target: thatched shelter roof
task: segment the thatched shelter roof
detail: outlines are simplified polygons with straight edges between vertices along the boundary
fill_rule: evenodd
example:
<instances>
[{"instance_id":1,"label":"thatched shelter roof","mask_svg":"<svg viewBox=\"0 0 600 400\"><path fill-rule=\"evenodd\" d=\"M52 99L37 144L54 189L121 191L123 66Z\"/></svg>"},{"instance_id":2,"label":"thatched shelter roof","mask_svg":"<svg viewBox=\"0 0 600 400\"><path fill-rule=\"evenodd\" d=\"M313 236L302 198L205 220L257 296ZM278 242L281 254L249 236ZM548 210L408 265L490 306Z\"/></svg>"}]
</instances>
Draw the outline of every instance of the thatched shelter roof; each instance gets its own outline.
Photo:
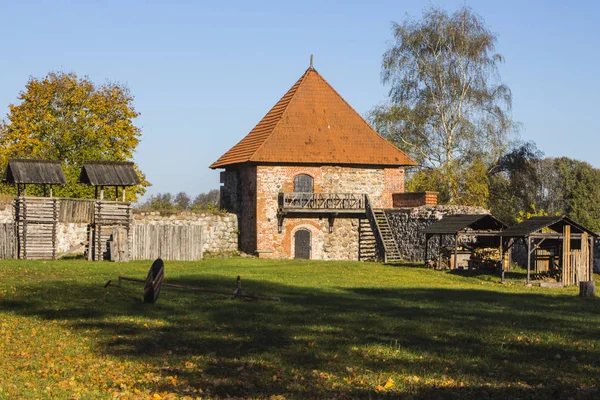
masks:
<instances>
[{"instance_id":1,"label":"thatched shelter roof","mask_svg":"<svg viewBox=\"0 0 600 400\"><path fill-rule=\"evenodd\" d=\"M470 230L479 232L484 231L494 232L495 231L501 231L507 227L504 223L493 216L489 214L472 214L467 215L454 215L446 216L441 220L425 228L422 232L426 234L437 235L453 235L463 231Z\"/></svg>"},{"instance_id":2,"label":"thatched shelter roof","mask_svg":"<svg viewBox=\"0 0 600 400\"><path fill-rule=\"evenodd\" d=\"M95 186L131 186L138 185L140 182L132 162L97 161L86 161L83 166L80 173L79 182Z\"/></svg>"},{"instance_id":3,"label":"thatched shelter roof","mask_svg":"<svg viewBox=\"0 0 600 400\"><path fill-rule=\"evenodd\" d=\"M62 170L61 163L58 161L23 159L10 159L3 178L6 183L15 184L55 184L62 185L66 184L66 179Z\"/></svg>"},{"instance_id":4,"label":"thatched shelter roof","mask_svg":"<svg viewBox=\"0 0 600 400\"><path fill-rule=\"evenodd\" d=\"M534 216L522 222L507 229L498 235L505 237L525 237L535 233L543 233L542 230L546 228L557 233L562 233L564 225L571 225L571 233L582 233L586 232L593 237L598 237L598 234L587 228L581 225L569 217L563 215L561 216Z\"/></svg>"}]
</instances>

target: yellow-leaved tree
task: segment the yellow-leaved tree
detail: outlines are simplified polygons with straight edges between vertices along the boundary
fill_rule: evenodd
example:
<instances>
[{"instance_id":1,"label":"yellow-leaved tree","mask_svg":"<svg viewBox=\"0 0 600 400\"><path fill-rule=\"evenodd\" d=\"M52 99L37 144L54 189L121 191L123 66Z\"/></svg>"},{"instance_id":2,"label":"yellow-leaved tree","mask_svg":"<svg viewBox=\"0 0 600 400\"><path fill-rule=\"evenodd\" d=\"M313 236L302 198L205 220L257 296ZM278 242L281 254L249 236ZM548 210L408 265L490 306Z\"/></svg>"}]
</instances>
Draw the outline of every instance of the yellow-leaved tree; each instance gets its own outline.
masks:
<instances>
[{"instance_id":1,"label":"yellow-leaved tree","mask_svg":"<svg viewBox=\"0 0 600 400\"><path fill-rule=\"evenodd\" d=\"M95 84L87 77L80 78L74 73L52 72L42 79L30 78L25 88L18 96L19 103L9 105L9 113L0 124L0 167L4 170L10 158L26 158L61 161L67 181L67 186L54 188L55 196L80 198L93 197L93 188L77 183L81 166L84 161L98 160L107 161L132 161L134 152L139 142L141 131L133 122L139 114L133 107L133 97L127 87L118 83ZM141 183L135 190L128 190L128 200L136 201L138 195L143 194L149 184L136 166ZM0 190L6 193L14 193L14 189L4 184ZM28 193L36 193L34 188L28 188Z\"/></svg>"}]
</instances>

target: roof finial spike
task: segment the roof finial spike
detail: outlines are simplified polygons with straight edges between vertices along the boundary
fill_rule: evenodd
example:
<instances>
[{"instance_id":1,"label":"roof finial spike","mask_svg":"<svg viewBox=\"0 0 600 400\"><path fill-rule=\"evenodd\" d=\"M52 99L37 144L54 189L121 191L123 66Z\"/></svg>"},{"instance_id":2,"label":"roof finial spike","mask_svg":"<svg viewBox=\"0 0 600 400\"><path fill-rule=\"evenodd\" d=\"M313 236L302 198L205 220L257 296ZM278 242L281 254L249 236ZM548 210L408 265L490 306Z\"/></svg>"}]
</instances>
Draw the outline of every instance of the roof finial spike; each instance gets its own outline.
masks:
<instances>
[{"instance_id":1,"label":"roof finial spike","mask_svg":"<svg viewBox=\"0 0 600 400\"><path fill-rule=\"evenodd\" d=\"M310 57L310 67L308 68L313 69L314 69L313 62L313 54L311 54Z\"/></svg>"}]
</instances>

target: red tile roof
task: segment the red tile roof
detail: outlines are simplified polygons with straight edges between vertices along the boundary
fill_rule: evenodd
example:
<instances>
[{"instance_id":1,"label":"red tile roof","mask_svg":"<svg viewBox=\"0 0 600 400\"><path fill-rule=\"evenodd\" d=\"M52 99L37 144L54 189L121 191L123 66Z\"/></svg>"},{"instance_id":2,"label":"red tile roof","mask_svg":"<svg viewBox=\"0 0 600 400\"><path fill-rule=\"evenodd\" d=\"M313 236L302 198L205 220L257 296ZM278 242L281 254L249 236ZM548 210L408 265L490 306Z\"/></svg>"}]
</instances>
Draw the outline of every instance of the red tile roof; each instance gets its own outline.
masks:
<instances>
[{"instance_id":1,"label":"red tile roof","mask_svg":"<svg viewBox=\"0 0 600 400\"><path fill-rule=\"evenodd\" d=\"M336 164L392 166L411 166L416 164L411 158L377 133L333 88L315 69L309 68L303 75L255 127L248 135L211 165L212 169L245 162L266 163L320 164Z\"/></svg>"}]
</instances>

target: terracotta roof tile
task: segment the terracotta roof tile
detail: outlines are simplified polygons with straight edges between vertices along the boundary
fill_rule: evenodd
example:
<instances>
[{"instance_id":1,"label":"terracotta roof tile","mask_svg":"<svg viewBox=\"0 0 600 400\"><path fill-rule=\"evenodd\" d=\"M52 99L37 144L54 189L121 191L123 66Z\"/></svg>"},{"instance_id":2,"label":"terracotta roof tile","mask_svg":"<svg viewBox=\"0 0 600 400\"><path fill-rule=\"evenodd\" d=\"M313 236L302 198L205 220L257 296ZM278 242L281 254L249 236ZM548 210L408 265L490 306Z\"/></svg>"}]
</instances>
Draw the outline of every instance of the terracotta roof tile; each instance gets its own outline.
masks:
<instances>
[{"instance_id":1,"label":"terracotta roof tile","mask_svg":"<svg viewBox=\"0 0 600 400\"><path fill-rule=\"evenodd\" d=\"M248 162L265 163L344 164L397 166L417 165L412 159L381 136L327 83L316 70L309 68L303 75L255 127L249 134L209 167L217 168L229 165Z\"/></svg>"}]
</instances>

